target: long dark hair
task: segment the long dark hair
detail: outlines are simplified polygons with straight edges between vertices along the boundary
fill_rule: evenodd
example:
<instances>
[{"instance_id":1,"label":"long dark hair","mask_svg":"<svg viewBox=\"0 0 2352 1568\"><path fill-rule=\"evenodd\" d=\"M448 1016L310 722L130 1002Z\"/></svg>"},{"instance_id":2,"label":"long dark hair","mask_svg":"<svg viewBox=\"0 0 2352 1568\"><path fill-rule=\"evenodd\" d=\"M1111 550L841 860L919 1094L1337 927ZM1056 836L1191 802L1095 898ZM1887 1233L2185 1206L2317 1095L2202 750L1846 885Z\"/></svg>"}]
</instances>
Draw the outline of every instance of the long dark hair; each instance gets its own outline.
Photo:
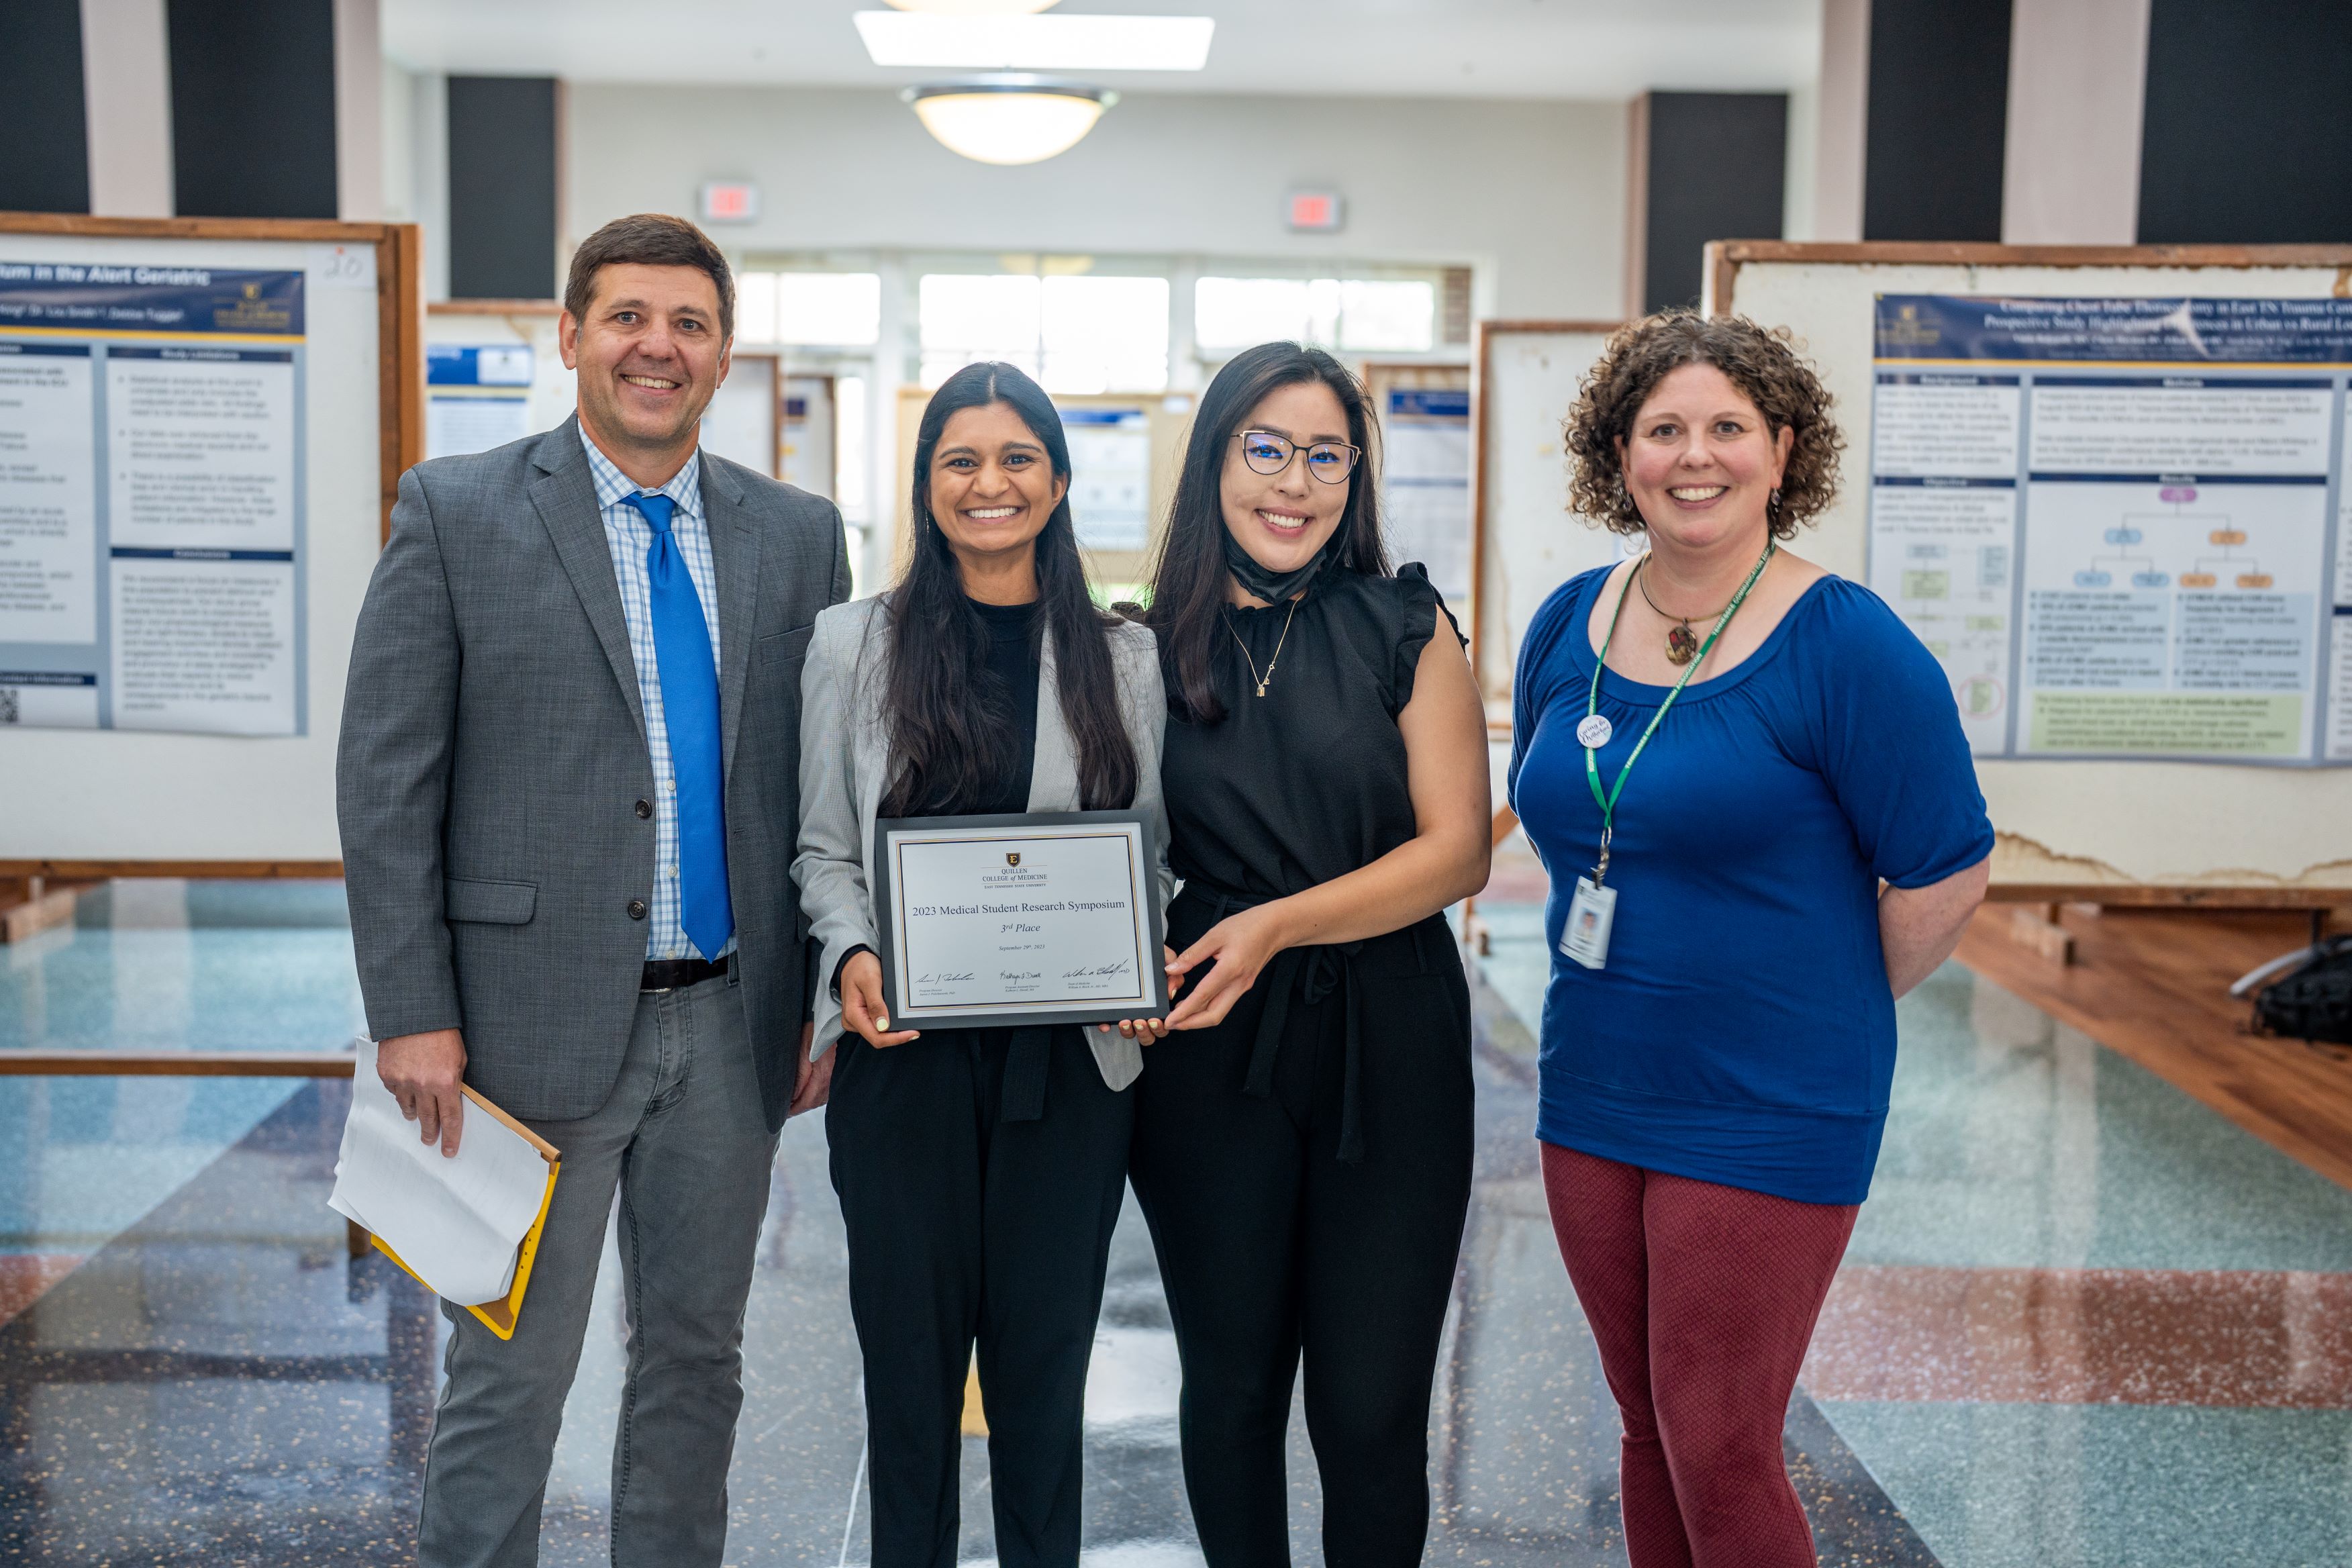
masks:
<instances>
[{"instance_id":1,"label":"long dark hair","mask_svg":"<svg viewBox=\"0 0 2352 1568\"><path fill-rule=\"evenodd\" d=\"M1228 362L1211 381L1194 419L1166 528L1153 563L1149 606L1142 618L1155 632L1171 706L1181 719L1214 723L1225 711L1210 676L1212 651L1218 644L1231 576L1224 563L1222 481L1229 442L1259 403L1282 386L1318 381L1334 392L1346 414L1349 441L1365 454L1349 479L1349 499L1328 550L1327 564L1385 577L1392 573L1383 541L1378 501L1378 430L1364 386L1346 366L1323 349L1288 341L1250 347Z\"/></svg>"},{"instance_id":2,"label":"long dark hair","mask_svg":"<svg viewBox=\"0 0 2352 1568\"><path fill-rule=\"evenodd\" d=\"M1012 744L1002 722L1008 698L986 669L987 629L966 595L948 538L931 513L929 492L932 457L952 414L1001 402L1014 411L1045 450L1055 476L1066 481L1072 468L1064 427L1050 399L1029 375L1007 363L977 363L952 374L929 400L919 428L912 474L913 547L905 574L885 600L890 624L890 663L884 698L894 773L879 810L883 816L910 816L974 798L1010 760ZM1032 637L1051 630L1062 714L1075 742L1082 807L1114 810L1131 805L1138 783L1138 763L1121 718L1108 632L1116 620L1096 608L1065 495L1034 542L1039 609Z\"/></svg>"}]
</instances>

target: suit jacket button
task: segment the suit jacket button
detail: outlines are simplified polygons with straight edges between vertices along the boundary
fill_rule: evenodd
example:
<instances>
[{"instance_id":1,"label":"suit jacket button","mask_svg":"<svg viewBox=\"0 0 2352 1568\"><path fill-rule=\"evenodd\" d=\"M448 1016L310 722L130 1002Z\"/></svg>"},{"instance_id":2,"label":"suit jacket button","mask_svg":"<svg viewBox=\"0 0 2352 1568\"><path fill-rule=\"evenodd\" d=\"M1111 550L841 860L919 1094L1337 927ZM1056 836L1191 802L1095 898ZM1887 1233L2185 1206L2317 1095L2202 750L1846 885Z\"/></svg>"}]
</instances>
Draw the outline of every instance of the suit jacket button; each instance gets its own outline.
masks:
<instances>
[{"instance_id":1,"label":"suit jacket button","mask_svg":"<svg viewBox=\"0 0 2352 1568\"><path fill-rule=\"evenodd\" d=\"M647 905L644 900L638 900L629 901L626 911L630 920L640 921L646 919L648 911Z\"/></svg>"},{"instance_id":2,"label":"suit jacket button","mask_svg":"<svg viewBox=\"0 0 2352 1568\"><path fill-rule=\"evenodd\" d=\"M648 800L640 799L635 803L635 815L641 819L650 819L654 814L652 804Z\"/></svg>"}]
</instances>

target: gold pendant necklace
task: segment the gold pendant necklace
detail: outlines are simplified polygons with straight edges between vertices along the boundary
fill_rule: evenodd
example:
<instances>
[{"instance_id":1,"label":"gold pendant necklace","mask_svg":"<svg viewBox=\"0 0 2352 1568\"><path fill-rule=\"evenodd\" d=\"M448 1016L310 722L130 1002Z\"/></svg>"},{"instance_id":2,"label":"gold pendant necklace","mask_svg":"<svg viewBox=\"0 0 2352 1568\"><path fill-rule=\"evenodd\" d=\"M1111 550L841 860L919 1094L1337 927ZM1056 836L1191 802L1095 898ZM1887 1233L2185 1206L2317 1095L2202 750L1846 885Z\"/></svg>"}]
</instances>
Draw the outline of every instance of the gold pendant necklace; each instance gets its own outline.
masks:
<instances>
[{"instance_id":1,"label":"gold pendant necklace","mask_svg":"<svg viewBox=\"0 0 2352 1568\"><path fill-rule=\"evenodd\" d=\"M1226 622L1229 631L1243 652L1251 670L1256 697L1264 699L1274 674L1299 600L1294 598L1275 650L1262 676L1258 671L1246 643L1241 637L1227 617Z\"/></svg>"},{"instance_id":2,"label":"gold pendant necklace","mask_svg":"<svg viewBox=\"0 0 2352 1568\"><path fill-rule=\"evenodd\" d=\"M1664 618L1679 622L1668 629L1666 637L1666 657L1672 664L1678 668L1689 665L1700 651L1700 643L1690 625L1692 618L1715 619L1721 616L1721 610L1712 616L1677 616L1657 605L1642 579L1642 571L1651 558L1645 554L1634 569L1635 581L1651 609Z\"/></svg>"}]
</instances>

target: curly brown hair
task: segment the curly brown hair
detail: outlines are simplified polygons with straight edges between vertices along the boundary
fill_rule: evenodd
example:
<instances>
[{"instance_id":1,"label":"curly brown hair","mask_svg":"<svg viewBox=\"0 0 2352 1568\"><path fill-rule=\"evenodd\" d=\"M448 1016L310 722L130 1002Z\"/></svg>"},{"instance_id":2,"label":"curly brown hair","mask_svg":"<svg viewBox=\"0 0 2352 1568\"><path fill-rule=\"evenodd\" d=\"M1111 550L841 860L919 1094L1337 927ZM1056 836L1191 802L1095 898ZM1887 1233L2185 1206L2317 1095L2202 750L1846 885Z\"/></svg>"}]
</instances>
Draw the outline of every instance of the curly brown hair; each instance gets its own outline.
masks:
<instances>
[{"instance_id":1,"label":"curly brown hair","mask_svg":"<svg viewBox=\"0 0 2352 1568\"><path fill-rule=\"evenodd\" d=\"M1794 440L1769 520L1771 535L1785 542L1828 507L1835 497L1843 437L1830 415L1832 400L1785 328L1767 329L1739 316L1706 317L1688 309L1661 311L1618 329L1582 383L1579 398L1564 423L1564 437L1572 459L1570 508L1620 533L1636 533L1647 527L1623 481L1618 442L1630 435L1634 417L1660 382L1673 370L1693 363L1713 364L1755 404L1775 439L1781 428L1794 429Z\"/></svg>"}]
</instances>

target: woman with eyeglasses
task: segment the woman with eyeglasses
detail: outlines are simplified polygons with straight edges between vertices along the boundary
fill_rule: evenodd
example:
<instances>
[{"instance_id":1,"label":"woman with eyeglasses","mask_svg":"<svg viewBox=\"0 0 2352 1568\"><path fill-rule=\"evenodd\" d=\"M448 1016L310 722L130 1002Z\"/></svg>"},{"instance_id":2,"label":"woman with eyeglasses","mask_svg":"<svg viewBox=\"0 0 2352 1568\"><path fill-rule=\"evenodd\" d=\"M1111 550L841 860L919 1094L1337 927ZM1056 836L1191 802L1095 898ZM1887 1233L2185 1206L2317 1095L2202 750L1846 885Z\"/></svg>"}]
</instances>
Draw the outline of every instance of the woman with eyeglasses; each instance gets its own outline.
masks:
<instances>
[{"instance_id":1,"label":"woman with eyeglasses","mask_svg":"<svg viewBox=\"0 0 2352 1568\"><path fill-rule=\"evenodd\" d=\"M1173 866L1184 883L1168 921L1185 990L1139 1083L1130 1175L1157 1247L1182 1368L1181 1444L1188 1494L1211 1568L1289 1563L1285 1428L1303 1354L1308 1429L1323 1482L1325 1560L1338 1568L1418 1563L1427 1528L1426 1426L1431 1384L1470 1192L1473 1127L1468 991L1442 910L1484 885L1489 863L1487 757L1482 707L1457 634L1420 567L1391 574L1380 527L1369 401L1357 379L1324 351L1280 342L1244 352L1216 375L1201 404L1155 569L1146 621L1157 634L1171 715L1161 761Z\"/></svg>"}]
</instances>

